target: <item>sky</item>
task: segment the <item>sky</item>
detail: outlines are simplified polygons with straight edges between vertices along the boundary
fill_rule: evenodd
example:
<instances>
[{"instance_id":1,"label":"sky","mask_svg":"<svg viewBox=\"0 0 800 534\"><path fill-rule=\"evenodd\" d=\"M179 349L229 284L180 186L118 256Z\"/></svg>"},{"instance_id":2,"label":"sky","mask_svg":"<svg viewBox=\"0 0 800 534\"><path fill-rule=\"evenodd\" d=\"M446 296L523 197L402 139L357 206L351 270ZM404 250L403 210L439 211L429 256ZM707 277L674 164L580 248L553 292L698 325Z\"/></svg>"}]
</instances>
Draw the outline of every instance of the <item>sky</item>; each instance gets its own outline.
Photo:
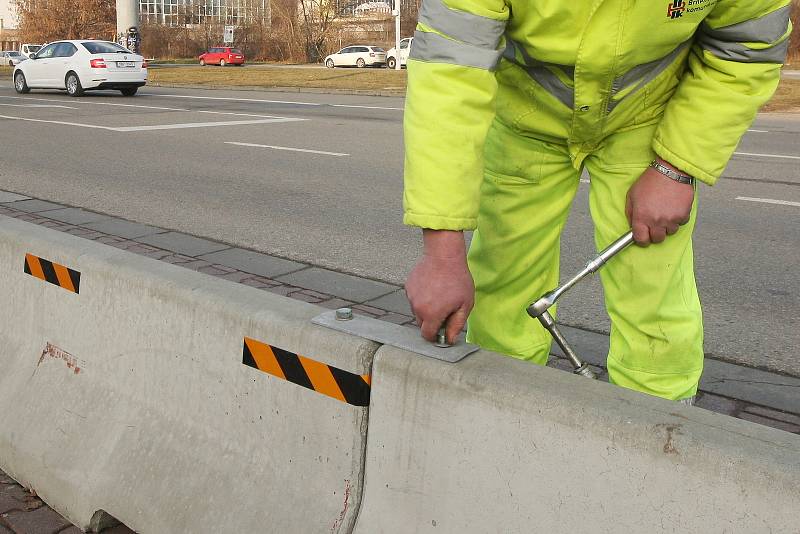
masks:
<instances>
[{"instance_id":1,"label":"sky","mask_svg":"<svg viewBox=\"0 0 800 534\"><path fill-rule=\"evenodd\" d=\"M9 5L11 0L0 0L0 18L2 18L4 22L4 27L8 28L11 27L15 27L15 23L12 19Z\"/></svg>"}]
</instances>

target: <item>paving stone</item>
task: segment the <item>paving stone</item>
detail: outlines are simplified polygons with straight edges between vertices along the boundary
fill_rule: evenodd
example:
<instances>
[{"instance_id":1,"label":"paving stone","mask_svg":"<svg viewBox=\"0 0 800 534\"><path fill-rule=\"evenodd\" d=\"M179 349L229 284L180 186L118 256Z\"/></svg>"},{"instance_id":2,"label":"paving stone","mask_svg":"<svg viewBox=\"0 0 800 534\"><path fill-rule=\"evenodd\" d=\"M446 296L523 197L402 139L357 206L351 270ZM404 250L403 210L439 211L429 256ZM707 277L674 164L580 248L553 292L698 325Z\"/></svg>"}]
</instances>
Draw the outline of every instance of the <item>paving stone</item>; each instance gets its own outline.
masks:
<instances>
[{"instance_id":1,"label":"paving stone","mask_svg":"<svg viewBox=\"0 0 800 534\"><path fill-rule=\"evenodd\" d=\"M120 242L125 240L124 238L102 234L102 235L92 239L98 242L109 245Z\"/></svg>"},{"instance_id":2,"label":"paving stone","mask_svg":"<svg viewBox=\"0 0 800 534\"><path fill-rule=\"evenodd\" d=\"M53 229L58 230L65 227L70 225L59 221L51 220L41 221L40 226L41 226Z\"/></svg>"},{"instance_id":3,"label":"paving stone","mask_svg":"<svg viewBox=\"0 0 800 534\"><path fill-rule=\"evenodd\" d=\"M293 299L298 300L309 303L318 303L322 300L312 295L307 294L305 291L301 290L300 291L296 291L289 294L288 296Z\"/></svg>"},{"instance_id":4,"label":"paving stone","mask_svg":"<svg viewBox=\"0 0 800 534\"><path fill-rule=\"evenodd\" d=\"M148 245L141 244L135 241L129 241L130 245L125 249L134 253L141 254L162 250ZM170 251L164 251L168 253Z\"/></svg>"},{"instance_id":5,"label":"paving stone","mask_svg":"<svg viewBox=\"0 0 800 534\"><path fill-rule=\"evenodd\" d=\"M131 250L130 251L143 256L155 259L160 260L172 254L171 252L157 249L154 250L142 252Z\"/></svg>"},{"instance_id":6,"label":"paving stone","mask_svg":"<svg viewBox=\"0 0 800 534\"><path fill-rule=\"evenodd\" d=\"M243 283L243 281L253 276L249 273L237 271L227 273L223 273L215 276L219 278L231 281L237 283ZM263 284L260 286L263 287Z\"/></svg>"},{"instance_id":7,"label":"paving stone","mask_svg":"<svg viewBox=\"0 0 800 534\"><path fill-rule=\"evenodd\" d=\"M705 392L700 392L695 403L695 406L715 412L733 416L740 410L740 404L735 400Z\"/></svg>"},{"instance_id":8,"label":"paving stone","mask_svg":"<svg viewBox=\"0 0 800 534\"><path fill-rule=\"evenodd\" d=\"M316 267L312 267L304 270L275 278L276 280L300 287L317 291L345 299L360 302L375 299L398 288L386 283L373 281Z\"/></svg>"},{"instance_id":9,"label":"paving stone","mask_svg":"<svg viewBox=\"0 0 800 534\"><path fill-rule=\"evenodd\" d=\"M401 314L391 312L384 315L380 316L380 320L400 325L404 325L412 323L415 319L413 317Z\"/></svg>"},{"instance_id":10,"label":"paving stone","mask_svg":"<svg viewBox=\"0 0 800 534\"><path fill-rule=\"evenodd\" d=\"M239 248L231 248L226 250L204 254L199 258L215 263L221 264L242 271L271 278L307 268L306 264L293 261Z\"/></svg>"},{"instance_id":11,"label":"paving stone","mask_svg":"<svg viewBox=\"0 0 800 534\"><path fill-rule=\"evenodd\" d=\"M371 306L366 305L362 304L357 304L352 307L355 311L356 310L365 312L377 317L378 316L382 316L387 313L385 310Z\"/></svg>"},{"instance_id":12,"label":"paving stone","mask_svg":"<svg viewBox=\"0 0 800 534\"><path fill-rule=\"evenodd\" d=\"M0 489L0 514L9 512L13 510L23 510L23 503L16 499L11 496L4 493Z\"/></svg>"},{"instance_id":13,"label":"paving stone","mask_svg":"<svg viewBox=\"0 0 800 534\"><path fill-rule=\"evenodd\" d=\"M780 411L758 406L749 405L744 408L746 412L782 421L796 425L800 425L800 415L791 414Z\"/></svg>"},{"instance_id":14,"label":"paving stone","mask_svg":"<svg viewBox=\"0 0 800 534\"><path fill-rule=\"evenodd\" d=\"M11 203L23 200L29 200L31 197L15 193L3 191L0 191L0 203Z\"/></svg>"},{"instance_id":15,"label":"paving stone","mask_svg":"<svg viewBox=\"0 0 800 534\"><path fill-rule=\"evenodd\" d=\"M111 216L95 213L78 208L64 208L50 211L46 214L47 218L59 221L79 225L113 218Z\"/></svg>"},{"instance_id":16,"label":"paving stone","mask_svg":"<svg viewBox=\"0 0 800 534\"><path fill-rule=\"evenodd\" d=\"M284 296L289 296L289 294L296 292L302 289L294 286L284 285L270 287L268 286L258 288L276 294Z\"/></svg>"},{"instance_id":17,"label":"paving stone","mask_svg":"<svg viewBox=\"0 0 800 534\"><path fill-rule=\"evenodd\" d=\"M59 230L62 232L77 236L82 236L87 235L93 232L93 230L85 228L77 227L74 227L66 229L63 228Z\"/></svg>"},{"instance_id":18,"label":"paving stone","mask_svg":"<svg viewBox=\"0 0 800 534\"><path fill-rule=\"evenodd\" d=\"M800 425L793 424L775 420L742 411L739 413L738 418L789 432L793 433L800 434Z\"/></svg>"},{"instance_id":19,"label":"paving stone","mask_svg":"<svg viewBox=\"0 0 800 534\"><path fill-rule=\"evenodd\" d=\"M183 263L175 264L181 267L197 271L204 268L211 267L211 264L205 261L201 260L194 260L194 261Z\"/></svg>"},{"instance_id":20,"label":"paving stone","mask_svg":"<svg viewBox=\"0 0 800 534\"><path fill-rule=\"evenodd\" d=\"M791 413L800 413L800 378L795 378L719 361L707 358L705 362L705 368L700 384L700 390Z\"/></svg>"},{"instance_id":21,"label":"paving stone","mask_svg":"<svg viewBox=\"0 0 800 534\"><path fill-rule=\"evenodd\" d=\"M224 273L233 273L240 272L238 270L228 266L220 264L213 264L212 267Z\"/></svg>"},{"instance_id":22,"label":"paving stone","mask_svg":"<svg viewBox=\"0 0 800 534\"><path fill-rule=\"evenodd\" d=\"M353 307L353 313L356 315L364 316L377 319L378 318L384 314L378 314L372 313L362 310Z\"/></svg>"},{"instance_id":23,"label":"paving stone","mask_svg":"<svg viewBox=\"0 0 800 534\"><path fill-rule=\"evenodd\" d=\"M163 229L120 219L113 218L95 222L82 225L87 228L115 236L130 239L139 238L165 232Z\"/></svg>"},{"instance_id":24,"label":"paving stone","mask_svg":"<svg viewBox=\"0 0 800 534\"><path fill-rule=\"evenodd\" d=\"M400 290L364 303L388 311L409 316L413 316L411 308L404 290L400 289Z\"/></svg>"},{"instance_id":25,"label":"paving stone","mask_svg":"<svg viewBox=\"0 0 800 534\"><path fill-rule=\"evenodd\" d=\"M354 302L341 299L337 298L335 298L325 301L319 303L320 306L330 309L338 309L344 307L351 307L356 304Z\"/></svg>"},{"instance_id":26,"label":"paving stone","mask_svg":"<svg viewBox=\"0 0 800 534\"><path fill-rule=\"evenodd\" d=\"M62 209L66 206L50 202L34 199L28 200L20 200L12 203L11 207L14 209L30 213L36 213L59 209Z\"/></svg>"},{"instance_id":27,"label":"paving stone","mask_svg":"<svg viewBox=\"0 0 800 534\"><path fill-rule=\"evenodd\" d=\"M551 357L546 365L549 367L561 370L572 372L573 368L571 364L568 359L562 358L553 358Z\"/></svg>"},{"instance_id":28,"label":"paving stone","mask_svg":"<svg viewBox=\"0 0 800 534\"><path fill-rule=\"evenodd\" d=\"M83 534L83 532L78 528L74 526L72 526L58 532L57 534ZM108 530L105 530L104 533L108 533Z\"/></svg>"},{"instance_id":29,"label":"paving stone","mask_svg":"<svg viewBox=\"0 0 800 534\"><path fill-rule=\"evenodd\" d=\"M192 257L179 254L172 254L164 257L162 260L168 263L179 265L197 261L196 259Z\"/></svg>"},{"instance_id":30,"label":"paving stone","mask_svg":"<svg viewBox=\"0 0 800 534\"><path fill-rule=\"evenodd\" d=\"M205 265L207 266L203 266L197 269L196 270L202 273L210 275L217 276L223 274L229 274L229 271L224 271L210 264Z\"/></svg>"},{"instance_id":31,"label":"paving stone","mask_svg":"<svg viewBox=\"0 0 800 534\"><path fill-rule=\"evenodd\" d=\"M47 506L42 507L32 511L24 512L16 511L3 514L5 521L10 525L12 529L24 534L51 534L63 529L71 525L67 520Z\"/></svg>"},{"instance_id":32,"label":"paving stone","mask_svg":"<svg viewBox=\"0 0 800 534\"><path fill-rule=\"evenodd\" d=\"M160 248L195 257L230 248L228 245L222 244L198 237L178 232L168 232L164 233L146 236L137 239L137 241L155 246ZM220 263L216 260L209 263Z\"/></svg>"}]
</instances>

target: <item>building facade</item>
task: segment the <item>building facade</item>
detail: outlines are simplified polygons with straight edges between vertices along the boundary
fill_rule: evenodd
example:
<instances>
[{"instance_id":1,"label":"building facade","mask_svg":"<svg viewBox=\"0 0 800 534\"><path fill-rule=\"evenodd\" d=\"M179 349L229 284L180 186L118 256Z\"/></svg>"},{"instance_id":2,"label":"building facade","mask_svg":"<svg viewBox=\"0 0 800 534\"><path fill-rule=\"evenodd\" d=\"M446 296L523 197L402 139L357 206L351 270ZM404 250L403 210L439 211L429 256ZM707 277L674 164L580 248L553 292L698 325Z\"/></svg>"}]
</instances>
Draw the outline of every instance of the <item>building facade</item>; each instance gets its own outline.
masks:
<instances>
[{"instance_id":1,"label":"building facade","mask_svg":"<svg viewBox=\"0 0 800 534\"><path fill-rule=\"evenodd\" d=\"M175 26L184 26L217 23L235 26L262 19L268 15L269 11L268 0L139 0L141 22Z\"/></svg>"}]
</instances>

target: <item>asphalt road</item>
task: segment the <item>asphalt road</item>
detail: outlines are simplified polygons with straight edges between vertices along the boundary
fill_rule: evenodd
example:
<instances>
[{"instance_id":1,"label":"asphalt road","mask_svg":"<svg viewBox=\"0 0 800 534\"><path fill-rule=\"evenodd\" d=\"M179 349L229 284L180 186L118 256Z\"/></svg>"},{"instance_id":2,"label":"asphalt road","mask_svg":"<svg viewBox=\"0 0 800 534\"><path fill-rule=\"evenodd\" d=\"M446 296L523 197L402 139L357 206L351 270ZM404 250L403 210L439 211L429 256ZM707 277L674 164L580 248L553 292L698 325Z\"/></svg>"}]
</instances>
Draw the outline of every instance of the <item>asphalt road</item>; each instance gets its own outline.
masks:
<instances>
[{"instance_id":1,"label":"asphalt road","mask_svg":"<svg viewBox=\"0 0 800 534\"><path fill-rule=\"evenodd\" d=\"M320 94L146 88L136 99L109 93L71 99L61 93L36 92L21 98L8 86L0 88L0 188L198 235L350 273L399 284L414 263L419 250L419 232L401 225L402 172L402 99ZM718 186L700 188L700 215L695 245L698 280L705 311L706 352L716 357L800 376L800 302L797 269L800 262L800 118L787 115L762 115L748 133ZM575 272L593 252L591 222L588 215L588 184L582 184L563 241L563 275ZM569 293L560 309L561 322L596 331L608 331L599 283L594 279Z\"/></svg>"}]
</instances>

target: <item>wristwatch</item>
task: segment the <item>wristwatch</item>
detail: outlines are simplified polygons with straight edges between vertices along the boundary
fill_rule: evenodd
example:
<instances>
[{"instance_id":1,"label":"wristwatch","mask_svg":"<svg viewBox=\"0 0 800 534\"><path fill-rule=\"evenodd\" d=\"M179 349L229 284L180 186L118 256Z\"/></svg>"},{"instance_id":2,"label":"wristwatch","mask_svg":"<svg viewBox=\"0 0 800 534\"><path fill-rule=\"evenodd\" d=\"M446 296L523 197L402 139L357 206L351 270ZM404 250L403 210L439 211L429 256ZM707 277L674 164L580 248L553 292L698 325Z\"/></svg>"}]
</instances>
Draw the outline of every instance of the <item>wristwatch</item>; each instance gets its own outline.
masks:
<instances>
[{"instance_id":1,"label":"wristwatch","mask_svg":"<svg viewBox=\"0 0 800 534\"><path fill-rule=\"evenodd\" d=\"M663 175L673 180L683 184L694 185L695 181L693 177L675 171L664 165L660 164L657 160L653 160L649 166Z\"/></svg>"}]
</instances>

